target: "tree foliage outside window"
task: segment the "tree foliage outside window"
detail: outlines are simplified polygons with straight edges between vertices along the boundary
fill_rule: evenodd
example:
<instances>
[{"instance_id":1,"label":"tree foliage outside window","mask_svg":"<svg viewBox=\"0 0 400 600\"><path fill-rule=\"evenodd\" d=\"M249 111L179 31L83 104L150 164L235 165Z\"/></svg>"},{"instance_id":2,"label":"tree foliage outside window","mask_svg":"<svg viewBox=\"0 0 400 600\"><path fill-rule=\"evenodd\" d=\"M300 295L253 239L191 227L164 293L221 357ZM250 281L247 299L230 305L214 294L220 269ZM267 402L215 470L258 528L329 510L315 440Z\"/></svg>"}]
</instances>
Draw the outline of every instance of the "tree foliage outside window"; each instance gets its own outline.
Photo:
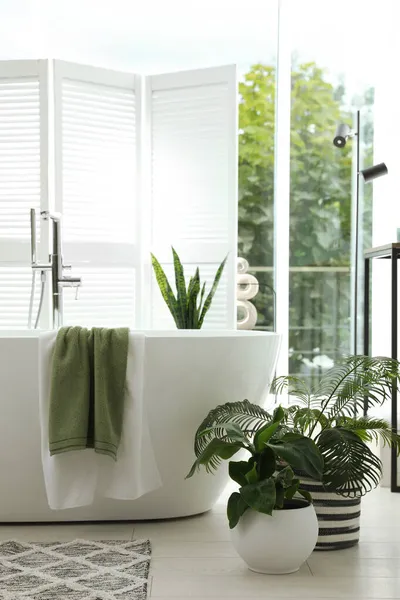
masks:
<instances>
[{"instance_id":1,"label":"tree foliage outside window","mask_svg":"<svg viewBox=\"0 0 400 600\"><path fill-rule=\"evenodd\" d=\"M352 141L343 150L333 146L332 139L338 122L352 123L352 116L357 107L371 108L373 104L373 89L367 89L362 96L348 101L344 83L332 85L322 68L314 62L293 65L291 82L290 215L290 372L305 375L315 375L323 367L334 363L339 356L350 351L350 313L351 195ZM273 223L274 179L274 127L276 70L274 66L255 64L245 75L239 86L240 97L239 114L239 255L245 257L255 271L260 284L260 291L255 300L259 316L257 328L273 329L273 255L274 233ZM363 119L362 150L365 163L372 152L373 128L371 118ZM364 246L371 242L371 187L365 189L364 232Z\"/></svg>"}]
</instances>

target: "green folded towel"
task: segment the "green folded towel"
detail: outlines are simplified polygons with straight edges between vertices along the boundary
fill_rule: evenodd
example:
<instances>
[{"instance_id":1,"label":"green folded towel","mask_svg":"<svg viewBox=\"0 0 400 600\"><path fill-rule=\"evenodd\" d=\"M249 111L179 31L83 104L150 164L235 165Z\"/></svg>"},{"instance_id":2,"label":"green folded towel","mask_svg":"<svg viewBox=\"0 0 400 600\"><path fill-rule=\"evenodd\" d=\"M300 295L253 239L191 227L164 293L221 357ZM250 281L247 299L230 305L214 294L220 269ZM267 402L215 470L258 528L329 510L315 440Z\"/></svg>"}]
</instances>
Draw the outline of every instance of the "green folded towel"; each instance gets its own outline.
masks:
<instances>
[{"instance_id":1,"label":"green folded towel","mask_svg":"<svg viewBox=\"0 0 400 600\"><path fill-rule=\"evenodd\" d=\"M109 455L116 460L122 429L129 334L129 328L110 329L96 328L90 330L79 327L65 327L58 331L52 363L52 370L49 415L49 447L51 455L74 450L94 448L96 452Z\"/></svg>"}]
</instances>

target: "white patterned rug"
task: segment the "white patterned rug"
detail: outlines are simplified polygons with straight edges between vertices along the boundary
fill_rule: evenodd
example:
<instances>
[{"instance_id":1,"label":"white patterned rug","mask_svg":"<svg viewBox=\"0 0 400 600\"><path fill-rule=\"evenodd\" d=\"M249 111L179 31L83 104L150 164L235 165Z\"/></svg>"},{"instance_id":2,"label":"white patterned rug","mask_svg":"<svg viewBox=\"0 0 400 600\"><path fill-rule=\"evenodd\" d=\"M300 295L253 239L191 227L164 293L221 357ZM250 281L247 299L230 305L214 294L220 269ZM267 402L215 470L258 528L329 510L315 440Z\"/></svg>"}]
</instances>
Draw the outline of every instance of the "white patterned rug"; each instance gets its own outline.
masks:
<instances>
[{"instance_id":1,"label":"white patterned rug","mask_svg":"<svg viewBox=\"0 0 400 600\"><path fill-rule=\"evenodd\" d=\"M37 543L18 541L0 541L0 600L146 600L151 552L150 541L99 541L75 540L68 542L55 542Z\"/></svg>"}]
</instances>

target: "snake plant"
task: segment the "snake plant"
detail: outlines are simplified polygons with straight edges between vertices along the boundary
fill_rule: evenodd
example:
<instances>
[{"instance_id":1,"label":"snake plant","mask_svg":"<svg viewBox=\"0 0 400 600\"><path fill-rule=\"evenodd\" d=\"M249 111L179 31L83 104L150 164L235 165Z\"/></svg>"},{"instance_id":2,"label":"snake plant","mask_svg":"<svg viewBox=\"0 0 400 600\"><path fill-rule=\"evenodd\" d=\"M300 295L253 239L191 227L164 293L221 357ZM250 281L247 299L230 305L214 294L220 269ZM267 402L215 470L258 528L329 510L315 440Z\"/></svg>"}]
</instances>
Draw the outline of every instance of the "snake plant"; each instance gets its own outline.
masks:
<instances>
[{"instance_id":1,"label":"snake plant","mask_svg":"<svg viewBox=\"0 0 400 600\"><path fill-rule=\"evenodd\" d=\"M205 298L206 286L205 282L201 285L199 268L197 267L194 276L190 278L188 286L186 284L183 266L177 253L172 247L173 260L175 275L176 296L174 293L166 275L161 265L155 256L151 253L152 265L161 294L171 313L178 329L200 329L204 322L205 317L210 307L224 269L227 257L222 262L217 271L211 289Z\"/></svg>"}]
</instances>

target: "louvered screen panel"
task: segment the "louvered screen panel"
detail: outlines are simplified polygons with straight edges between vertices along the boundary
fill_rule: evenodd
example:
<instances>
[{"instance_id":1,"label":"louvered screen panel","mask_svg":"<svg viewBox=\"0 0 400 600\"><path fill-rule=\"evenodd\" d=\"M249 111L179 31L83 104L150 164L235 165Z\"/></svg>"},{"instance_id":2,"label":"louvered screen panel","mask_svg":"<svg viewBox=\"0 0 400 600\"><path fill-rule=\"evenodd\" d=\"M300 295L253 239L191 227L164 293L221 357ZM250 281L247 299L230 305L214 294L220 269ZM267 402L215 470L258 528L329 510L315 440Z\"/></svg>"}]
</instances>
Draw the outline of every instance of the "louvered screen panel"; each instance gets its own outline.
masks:
<instances>
[{"instance_id":1,"label":"louvered screen panel","mask_svg":"<svg viewBox=\"0 0 400 600\"><path fill-rule=\"evenodd\" d=\"M135 238L136 166L135 109L134 90L125 90L104 85L66 79L62 81L62 173L64 228L66 242L71 241L92 241L133 243Z\"/></svg>"},{"instance_id":2,"label":"louvered screen panel","mask_svg":"<svg viewBox=\"0 0 400 600\"><path fill-rule=\"evenodd\" d=\"M166 244L171 242L177 245L183 241L207 243L214 242L227 244L229 236L229 189L227 185L229 165L229 156L226 150L227 138L229 134L226 111L226 100L228 93L228 84L200 87L155 91L152 96L152 144L153 178L152 182L153 196L153 239Z\"/></svg>"},{"instance_id":3,"label":"louvered screen panel","mask_svg":"<svg viewBox=\"0 0 400 600\"><path fill-rule=\"evenodd\" d=\"M65 288L64 322L89 326L106 326L135 325L134 285L137 262L138 197L137 193L136 78L132 75L55 61L56 171L56 207L63 215L64 249L65 260L73 264L76 274L82 277L83 283L79 300L74 302L74 290Z\"/></svg>"},{"instance_id":4,"label":"louvered screen panel","mask_svg":"<svg viewBox=\"0 0 400 600\"><path fill-rule=\"evenodd\" d=\"M4 330L23 329L27 329L31 284L31 269L28 267L6 267L0 266L0 329ZM39 300L40 288L40 275L38 274L36 278L35 300L33 310L33 322L35 322Z\"/></svg>"},{"instance_id":5,"label":"louvered screen panel","mask_svg":"<svg viewBox=\"0 0 400 600\"><path fill-rule=\"evenodd\" d=\"M47 170L47 104L44 100L47 96L47 69L45 61L0 61L0 329L27 329L31 284L30 253L30 208L40 209L41 203L47 203L47 187L45 183ZM38 302L40 274L38 274L33 319L35 319ZM39 245L40 228L37 227L38 257L41 257Z\"/></svg>"},{"instance_id":6,"label":"louvered screen panel","mask_svg":"<svg viewBox=\"0 0 400 600\"><path fill-rule=\"evenodd\" d=\"M0 238L20 241L29 239L30 232L29 225L29 208L39 208L40 204L40 94L38 78L25 77L5 78L1 77L1 63L0 66Z\"/></svg>"},{"instance_id":7,"label":"louvered screen panel","mask_svg":"<svg viewBox=\"0 0 400 600\"><path fill-rule=\"evenodd\" d=\"M75 288L64 288L64 311L65 317L64 321L66 325L79 325L89 327L106 327L135 326L135 270L130 268L84 267L79 266L72 271L77 275L82 276L83 284L79 294L78 300L75 300Z\"/></svg>"},{"instance_id":8,"label":"louvered screen panel","mask_svg":"<svg viewBox=\"0 0 400 600\"><path fill-rule=\"evenodd\" d=\"M221 279L219 286L215 295L211 306L205 318L203 329L227 329L231 328L228 318L229 312L228 308L227 279L226 273ZM151 325L153 329L170 329L176 327L173 319L160 293L157 283L153 277L152 282L152 323ZM210 290L212 283L219 265L215 264L203 264L199 266L201 283L206 282L206 296ZM172 264L164 264L163 268L174 291L176 293L174 280L174 270ZM188 285L190 277L195 273L197 265L189 264L184 264L185 276Z\"/></svg>"},{"instance_id":9,"label":"louvered screen panel","mask_svg":"<svg viewBox=\"0 0 400 600\"><path fill-rule=\"evenodd\" d=\"M214 317L210 314L209 325L219 328L233 328L235 324L235 259L237 252L237 101L236 76L234 67L216 68L151 77L151 215L152 225L151 246L158 259L165 264L170 262L170 245L174 246L183 262L201 266L207 271L209 265L218 265L229 252L229 258L226 268L227 283L220 291L221 310L214 309ZM153 322L158 322L158 317L155 313L156 306L153 302Z\"/></svg>"}]
</instances>

